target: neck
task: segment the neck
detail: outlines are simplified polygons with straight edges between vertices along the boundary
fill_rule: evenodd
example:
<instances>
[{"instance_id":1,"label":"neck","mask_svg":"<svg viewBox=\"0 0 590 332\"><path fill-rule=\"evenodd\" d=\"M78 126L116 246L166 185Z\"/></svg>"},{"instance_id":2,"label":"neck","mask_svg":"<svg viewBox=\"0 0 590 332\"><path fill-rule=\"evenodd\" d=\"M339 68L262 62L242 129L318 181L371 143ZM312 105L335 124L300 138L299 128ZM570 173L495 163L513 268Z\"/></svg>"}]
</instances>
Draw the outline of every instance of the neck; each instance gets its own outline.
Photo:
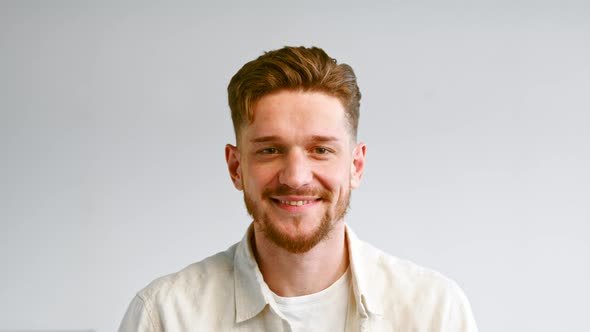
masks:
<instances>
[{"instance_id":1,"label":"neck","mask_svg":"<svg viewBox=\"0 0 590 332\"><path fill-rule=\"evenodd\" d=\"M345 273L348 266L348 250L346 240L344 221L339 221L334 226L328 237L307 252L295 254L277 246L265 237L264 233L254 224L254 240L253 247L258 265L266 283L275 294L285 297L300 296L316 293L329 287Z\"/></svg>"}]
</instances>

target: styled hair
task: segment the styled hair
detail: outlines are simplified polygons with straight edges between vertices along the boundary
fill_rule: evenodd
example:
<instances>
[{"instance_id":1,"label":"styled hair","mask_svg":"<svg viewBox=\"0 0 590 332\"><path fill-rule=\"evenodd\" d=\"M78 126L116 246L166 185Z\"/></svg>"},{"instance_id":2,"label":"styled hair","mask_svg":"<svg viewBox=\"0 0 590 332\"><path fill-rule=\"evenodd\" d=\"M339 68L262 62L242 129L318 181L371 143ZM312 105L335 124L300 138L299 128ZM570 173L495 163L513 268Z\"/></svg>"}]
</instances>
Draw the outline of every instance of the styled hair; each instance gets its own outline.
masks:
<instances>
[{"instance_id":1,"label":"styled hair","mask_svg":"<svg viewBox=\"0 0 590 332\"><path fill-rule=\"evenodd\" d=\"M356 76L352 68L346 64L339 64L324 51L320 48L292 47L287 46L280 49L266 52L258 58L247 63L233 76L228 86L228 101L231 112L235 135L238 141L241 127L254 120L253 107L260 98L268 94L282 90L322 92L339 99L344 107L352 139L356 140L359 116L361 94L358 87Z\"/></svg>"}]
</instances>

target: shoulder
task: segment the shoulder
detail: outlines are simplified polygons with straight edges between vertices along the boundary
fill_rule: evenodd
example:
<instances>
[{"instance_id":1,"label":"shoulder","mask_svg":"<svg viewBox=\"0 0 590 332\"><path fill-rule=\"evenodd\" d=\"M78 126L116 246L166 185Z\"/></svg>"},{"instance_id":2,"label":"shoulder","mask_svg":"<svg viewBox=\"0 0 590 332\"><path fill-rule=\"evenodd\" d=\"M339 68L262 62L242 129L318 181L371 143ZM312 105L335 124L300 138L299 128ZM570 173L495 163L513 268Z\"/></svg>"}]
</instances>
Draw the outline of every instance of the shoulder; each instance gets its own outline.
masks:
<instances>
[{"instance_id":1,"label":"shoulder","mask_svg":"<svg viewBox=\"0 0 590 332\"><path fill-rule=\"evenodd\" d=\"M401 292L408 293L412 293L417 292L431 294L450 294L461 290L456 282L439 272L430 268L419 265L409 260L399 258L389 254L365 242L362 242L360 248L363 252L363 257L367 257L371 260L370 264L373 270L373 276L379 276L378 282L386 286L393 287Z\"/></svg>"},{"instance_id":2,"label":"shoulder","mask_svg":"<svg viewBox=\"0 0 590 332\"><path fill-rule=\"evenodd\" d=\"M137 296L145 302L149 302L162 303L175 298L189 296L196 293L201 293L207 290L207 288L218 287L227 288L228 283L233 284L233 263L236 244L227 250L216 254L188 266L179 271L156 279L144 288L138 292Z\"/></svg>"},{"instance_id":3,"label":"shoulder","mask_svg":"<svg viewBox=\"0 0 590 332\"><path fill-rule=\"evenodd\" d=\"M448 330L440 327L456 327L455 331L476 331L475 323L468 300L463 291L456 282L441 273L413 262L395 257L365 242L359 242L358 249L363 260L362 268L366 270L365 279L370 279L370 284L366 285L365 289L372 302L384 312L385 316L403 323L405 327L414 326L419 326L427 330ZM425 322L432 325L427 326Z\"/></svg>"},{"instance_id":4,"label":"shoulder","mask_svg":"<svg viewBox=\"0 0 590 332\"><path fill-rule=\"evenodd\" d=\"M219 306L226 305L227 301L222 300L229 298L234 291L233 270L233 263L236 244L226 251L218 253L199 262L192 264L177 272L158 278L137 293L129 306L118 331L147 331L188 330L187 324L208 324L212 322L208 318L216 316L211 314L210 310L215 310Z\"/></svg>"},{"instance_id":5,"label":"shoulder","mask_svg":"<svg viewBox=\"0 0 590 332\"><path fill-rule=\"evenodd\" d=\"M435 270L418 264L411 261L393 256L371 246L377 257L376 267L380 269L382 273L390 276L392 281L400 284L403 286L413 288L421 288L425 287L430 288L446 288L455 285L454 281L439 272Z\"/></svg>"}]
</instances>

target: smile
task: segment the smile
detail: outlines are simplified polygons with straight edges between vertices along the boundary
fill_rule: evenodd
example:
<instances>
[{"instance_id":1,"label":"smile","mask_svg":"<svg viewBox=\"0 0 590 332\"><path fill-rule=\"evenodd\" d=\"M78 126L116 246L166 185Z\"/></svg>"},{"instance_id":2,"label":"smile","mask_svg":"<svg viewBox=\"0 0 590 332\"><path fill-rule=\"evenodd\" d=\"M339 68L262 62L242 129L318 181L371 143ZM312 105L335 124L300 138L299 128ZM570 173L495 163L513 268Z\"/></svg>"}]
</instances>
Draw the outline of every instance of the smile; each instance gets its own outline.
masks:
<instances>
[{"instance_id":1,"label":"smile","mask_svg":"<svg viewBox=\"0 0 590 332\"><path fill-rule=\"evenodd\" d=\"M300 206L308 204L312 202L312 201L303 200L295 201L287 201L279 200L280 203L293 206Z\"/></svg>"},{"instance_id":2,"label":"smile","mask_svg":"<svg viewBox=\"0 0 590 332\"><path fill-rule=\"evenodd\" d=\"M282 196L278 196L270 197L277 207L290 213L298 213L306 211L317 205L318 203L322 201L322 198L312 195L286 195Z\"/></svg>"}]
</instances>

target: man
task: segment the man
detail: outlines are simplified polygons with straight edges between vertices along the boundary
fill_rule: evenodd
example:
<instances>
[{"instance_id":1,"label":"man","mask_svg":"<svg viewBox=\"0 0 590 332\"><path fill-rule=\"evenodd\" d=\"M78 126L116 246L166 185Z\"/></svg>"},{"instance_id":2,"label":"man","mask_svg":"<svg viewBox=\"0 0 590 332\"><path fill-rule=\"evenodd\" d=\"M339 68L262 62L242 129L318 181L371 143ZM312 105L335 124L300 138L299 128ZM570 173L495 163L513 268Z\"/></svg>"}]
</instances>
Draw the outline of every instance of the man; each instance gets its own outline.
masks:
<instances>
[{"instance_id":1,"label":"man","mask_svg":"<svg viewBox=\"0 0 590 332\"><path fill-rule=\"evenodd\" d=\"M338 63L319 48L287 47L265 54L243 66L232 79L228 87L229 102L236 138L236 146L227 144L225 151L228 168L234 186L243 192L246 206L253 221L242 241L225 251L194 264L177 273L158 279L137 294L131 303L119 331L469 331L477 331L468 301L455 283L437 273L390 256L360 241L344 221L352 189L359 186L364 171L366 146L356 142L360 95L352 67Z\"/></svg>"}]
</instances>

